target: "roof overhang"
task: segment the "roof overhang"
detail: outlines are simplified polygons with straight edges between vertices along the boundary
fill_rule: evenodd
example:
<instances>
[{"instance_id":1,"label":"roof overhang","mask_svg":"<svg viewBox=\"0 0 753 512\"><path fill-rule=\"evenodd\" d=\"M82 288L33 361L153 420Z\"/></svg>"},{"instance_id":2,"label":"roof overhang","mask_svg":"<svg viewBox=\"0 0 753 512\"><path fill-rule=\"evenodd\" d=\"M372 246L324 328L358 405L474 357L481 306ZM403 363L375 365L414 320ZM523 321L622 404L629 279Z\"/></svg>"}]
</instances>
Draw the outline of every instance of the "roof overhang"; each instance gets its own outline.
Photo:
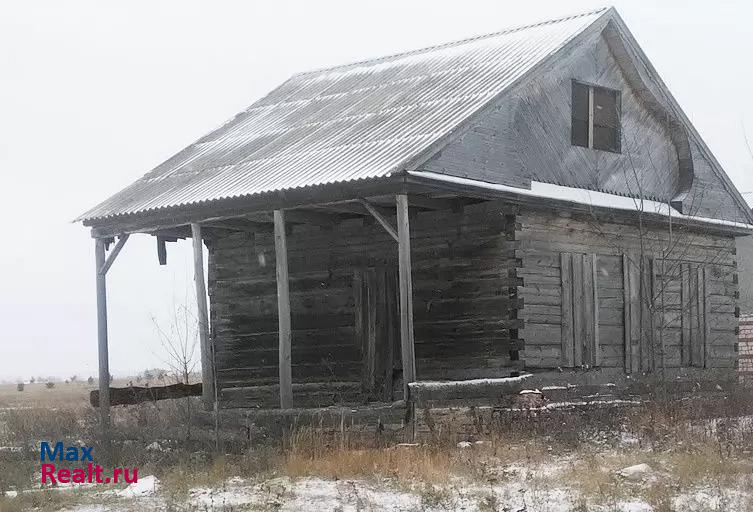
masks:
<instances>
[{"instance_id":1,"label":"roof overhang","mask_svg":"<svg viewBox=\"0 0 753 512\"><path fill-rule=\"evenodd\" d=\"M741 236L753 234L753 224L744 223L684 214L667 204L654 201L577 188L538 182L531 182L531 189L527 189L448 175L424 171L408 171L408 183L412 185L421 185L425 190L429 187L453 192L467 196L488 199L503 199L516 204L538 208L552 208L594 215L598 220L607 221L620 218L634 220L643 215L644 221L656 224L667 225L670 220L678 225L686 226L709 232Z\"/></svg>"},{"instance_id":2,"label":"roof overhang","mask_svg":"<svg viewBox=\"0 0 753 512\"><path fill-rule=\"evenodd\" d=\"M636 222L640 215L645 223L667 225L671 218L673 223L706 232L737 236L753 234L753 224L749 224L684 214L664 203L577 188L534 182L529 189L424 171L405 171L388 177L354 182L338 183L260 194L254 196L188 205L133 215L113 217L87 223L92 229L92 237L99 238L135 233L155 233L185 226L195 222L203 223L242 218L251 214L279 209L298 209L357 201L361 199L395 194L438 195L487 200L503 200L515 205L587 213L602 221Z\"/></svg>"}]
</instances>

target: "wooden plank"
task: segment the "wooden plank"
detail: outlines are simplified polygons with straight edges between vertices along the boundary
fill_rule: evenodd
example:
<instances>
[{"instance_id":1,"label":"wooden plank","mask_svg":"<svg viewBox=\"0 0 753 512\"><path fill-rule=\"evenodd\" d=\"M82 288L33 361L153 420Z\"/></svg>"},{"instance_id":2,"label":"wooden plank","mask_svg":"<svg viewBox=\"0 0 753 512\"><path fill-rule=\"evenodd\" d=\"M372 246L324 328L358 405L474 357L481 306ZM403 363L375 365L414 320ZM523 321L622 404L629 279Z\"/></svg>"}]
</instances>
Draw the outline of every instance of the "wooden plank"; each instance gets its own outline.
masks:
<instances>
[{"instance_id":1,"label":"wooden plank","mask_svg":"<svg viewBox=\"0 0 753 512\"><path fill-rule=\"evenodd\" d=\"M691 366L702 366L700 351L700 325L698 307L698 301L697 292L698 294L697 272L695 268L689 265L689 282L690 292L689 299L690 327Z\"/></svg>"},{"instance_id":2,"label":"wooden plank","mask_svg":"<svg viewBox=\"0 0 753 512\"><path fill-rule=\"evenodd\" d=\"M284 210L285 214L285 221L288 223L309 224L321 227L330 228L337 224L340 220L337 215L319 211L307 210L302 210ZM261 212L244 215L243 217L253 222L274 222L274 214L270 220L269 212ZM284 211L282 210L274 210L277 211Z\"/></svg>"},{"instance_id":3,"label":"wooden plank","mask_svg":"<svg viewBox=\"0 0 753 512\"><path fill-rule=\"evenodd\" d=\"M584 254L572 254L572 263L573 275L572 279L573 287L573 296L572 300L573 306L573 333L574 337L573 354L573 365L577 367L584 365L583 354L583 341L585 337L584 314L585 299L584 296L584 280L583 271L584 265L583 258Z\"/></svg>"},{"instance_id":4,"label":"wooden plank","mask_svg":"<svg viewBox=\"0 0 753 512\"><path fill-rule=\"evenodd\" d=\"M198 321L198 328L201 356L202 378L202 400L206 409L211 410L215 402L214 371L214 359L209 337L209 321L203 259L203 244L201 226L192 222L191 227L193 254L194 276Z\"/></svg>"},{"instance_id":5,"label":"wooden plank","mask_svg":"<svg viewBox=\"0 0 753 512\"><path fill-rule=\"evenodd\" d=\"M653 335L653 368L662 371L666 368L664 359L666 350L664 343L664 336L665 330L663 314L664 300L664 294L663 285L660 281L657 266L657 258L651 259L651 271L650 275L651 283L651 290L653 313L653 327L652 331ZM660 257L659 263L664 268L666 258ZM663 280L664 278L665 269L661 274Z\"/></svg>"},{"instance_id":6,"label":"wooden plank","mask_svg":"<svg viewBox=\"0 0 753 512\"><path fill-rule=\"evenodd\" d=\"M632 316L630 294L631 283L630 280L630 269L629 271L630 262L627 254L622 254L623 280L623 318L624 340L624 366L626 374L632 373L632 358L631 349L632 345L631 332Z\"/></svg>"},{"instance_id":7,"label":"wooden plank","mask_svg":"<svg viewBox=\"0 0 753 512\"><path fill-rule=\"evenodd\" d=\"M399 242L398 246L399 260L400 313L402 362L403 372L403 388L405 400L409 400L409 384L416 381L415 351L414 344L413 313L411 259L409 212L409 204L407 195L399 193L396 197Z\"/></svg>"},{"instance_id":8,"label":"wooden plank","mask_svg":"<svg viewBox=\"0 0 753 512\"><path fill-rule=\"evenodd\" d=\"M599 302L598 281L597 272L598 258L597 254L591 254L591 260L592 288L593 292L592 297L593 323L593 344L592 348L593 358L593 363L596 367L601 366L602 358L599 333Z\"/></svg>"},{"instance_id":9,"label":"wooden plank","mask_svg":"<svg viewBox=\"0 0 753 512\"><path fill-rule=\"evenodd\" d=\"M362 199L358 201L366 208L366 209L382 226L387 232L395 241L399 241L397 231L392 226L388 220L372 205L367 201Z\"/></svg>"},{"instance_id":10,"label":"wooden plank","mask_svg":"<svg viewBox=\"0 0 753 512\"><path fill-rule=\"evenodd\" d=\"M128 239L130 235L126 234L119 237L118 242L108 256L106 260L102 266L98 271L102 274L106 274L112 265Z\"/></svg>"},{"instance_id":11,"label":"wooden plank","mask_svg":"<svg viewBox=\"0 0 753 512\"><path fill-rule=\"evenodd\" d=\"M641 323L640 327L641 331L641 346L640 350L641 358L641 371L652 371L653 363L653 339L654 333L651 327L651 292L652 288L651 283L651 260L648 256L643 256L640 270L641 288L641 296L639 297L641 310Z\"/></svg>"},{"instance_id":12,"label":"wooden plank","mask_svg":"<svg viewBox=\"0 0 753 512\"><path fill-rule=\"evenodd\" d=\"M355 342L361 354L360 358L363 362L367 344L366 333L367 303L365 289L365 281L366 271L362 269L355 269L352 285L353 289L352 291L354 300L354 328ZM366 384L362 377L361 385L363 390Z\"/></svg>"},{"instance_id":13,"label":"wooden plank","mask_svg":"<svg viewBox=\"0 0 753 512\"><path fill-rule=\"evenodd\" d=\"M705 276L705 267L699 265L696 270L697 276L697 312L698 320L699 366L707 368L708 362L707 358L708 352L709 324L707 316L706 307Z\"/></svg>"},{"instance_id":14,"label":"wooden plank","mask_svg":"<svg viewBox=\"0 0 753 512\"><path fill-rule=\"evenodd\" d=\"M594 86L588 86L588 147L593 149L594 129Z\"/></svg>"},{"instance_id":15,"label":"wooden plank","mask_svg":"<svg viewBox=\"0 0 753 512\"><path fill-rule=\"evenodd\" d=\"M191 384L178 383L165 386L152 386L148 387L130 386L123 388L109 388L110 401L110 405L130 405L137 404L142 402L181 398L202 395L202 383ZM99 408L99 402L100 390L92 390L90 393L90 403L92 407Z\"/></svg>"},{"instance_id":16,"label":"wooden plank","mask_svg":"<svg viewBox=\"0 0 753 512\"><path fill-rule=\"evenodd\" d=\"M710 346L712 342L711 335L711 320L710 316L711 310L711 298L708 289L708 283L709 279L708 272L708 268L704 266L703 269L703 288L704 334L704 368L711 368L712 364L710 350ZM739 322L733 321L734 325Z\"/></svg>"},{"instance_id":17,"label":"wooden plank","mask_svg":"<svg viewBox=\"0 0 753 512\"><path fill-rule=\"evenodd\" d=\"M691 303L689 277L690 279L690 269L688 264L681 264L681 296L680 300L681 308L681 366L686 367L691 366L692 359L691 338L691 326L690 303Z\"/></svg>"},{"instance_id":18,"label":"wooden plank","mask_svg":"<svg viewBox=\"0 0 753 512\"><path fill-rule=\"evenodd\" d=\"M157 247L158 263L163 266L167 264L166 238L163 236L157 236L156 239Z\"/></svg>"},{"instance_id":19,"label":"wooden plank","mask_svg":"<svg viewBox=\"0 0 753 512\"><path fill-rule=\"evenodd\" d=\"M561 294L562 299L561 310L561 330L562 366L568 368L573 367L574 363L573 313L573 306L572 302L573 296L572 265L572 254L568 253L560 253ZM523 311L529 307L526 304Z\"/></svg>"},{"instance_id":20,"label":"wooden plank","mask_svg":"<svg viewBox=\"0 0 753 512\"><path fill-rule=\"evenodd\" d=\"M394 380L394 363L395 345L399 337L396 332L397 326L396 318L398 298L398 288L396 285L396 275L392 272L387 270L386 274L385 299L386 318L385 327L386 332L385 343L385 357L384 364L385 372L384 395L383 397L385 401L391 401L394 396L393 382Z\"/></svg>"},{"instance_id":21,"label":"wooden plank","mask_svg":"<svg viewBox=\"0 0 753 512\"><path fill-rule=\"evenodd\" d=\"M377 282L376 269L372 267L366 270L366 294L367 298L366 321L366 335L365 337L366 345L363 356L364 362L364 373L363 377L364 389L367 393L373 393L375 385L376 359L377 313L377 297L379 293Z\"/></svg>"},{"instance_id":22,"label":"wooden plank","mask_svg":"<svg viewBox=\"0 0 753 512\"><path fill-rule=\"evenodd\" d=\"M641 353L641 336L642 338L641 325L640 272L640 264L637 255L634 253L629 255L629 263L630 295L629 299L631 315L630 320L631 350L631 368L633 372L640 371Z\"/></svg>"},{"instance_id":23,"label":"wooden plank","mask_svg":"<svg viewBox=\"0 0 753 512\"><path fill-rule=\"evenodd\" d=\"M593 287L594 289L593 276L592 258L591 254L583 254L581 261L583 266L582 270L583 282L583 293L582 297L583 305L583 364L589 367L593 365L595 360L594 349L594 334L595 330L593 322L594 318Z\"/></svg>"},{"instance_id":24,"label":"wooden plank","mask_svg":"<svg viewBox=\"0 0 753 512\"><path fill-rule=\"evenodd\" d=\"M95 239L95 246L96 296L97 306L98 357L100 409L100 429L103 457L106 463L111 460L110 414L110 403L108 337L106 290L106 274L99 271L105 264L106 241L102 239Z\"/></svg>"},{"instance_id":25,"label":"wooden plank","mask_svg":"<svg viewBox=\"0 0 753 512\"><path fill-rule=\"evenodd\" d=\"M461 204L458 200L454 199L433 198L428 196L422 195L414 194L409 196L410 205L413 206L433 210L443 210L447 209L451 210L457 208L457 206Z\"/></svg>"},{"instance_id":26,"label":"wooden plank","mask_svg":"<svg viewBox=\"0 0 753 512\"><path fill-rule=\"evenodd\" d=\"M280 407L287 410L293 407L291 349L291 318L287 253L287 238L285 228L285 212L281 210L274 210L273 216L274 222L274 230L278 312L279 359Z\"/></svg>"}]
</instances>

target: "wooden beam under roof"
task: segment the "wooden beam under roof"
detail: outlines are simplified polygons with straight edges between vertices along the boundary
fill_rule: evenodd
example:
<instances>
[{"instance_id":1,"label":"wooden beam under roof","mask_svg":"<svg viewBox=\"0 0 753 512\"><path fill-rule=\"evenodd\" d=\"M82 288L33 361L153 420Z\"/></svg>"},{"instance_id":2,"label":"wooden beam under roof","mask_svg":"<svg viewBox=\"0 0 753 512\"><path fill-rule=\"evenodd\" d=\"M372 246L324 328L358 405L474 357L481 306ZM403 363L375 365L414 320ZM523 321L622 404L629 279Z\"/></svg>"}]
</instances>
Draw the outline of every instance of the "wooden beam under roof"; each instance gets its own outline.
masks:
<instances>
[{"instance_id":1,"label":"wooden beam under roof","mask_svg":"<svg viewBox=\"0 0 753 512\"><path fill-rule=\"evenodd\" d=\"M409 205L412 206L432 210L456 210L462 203L454 199L449 199L435 198L424 195L413 194L409 196Z\"/></svg>"},{"instance_id":2,"label":"wooden beam under roof","mask_svg":"<svg viewBox=\"0 0 753 512\"><path fill-rule=\"evenodd\" d=\"M212 410L216 398L215 393L214 357L209 332L209 313L206 292L206 282L204 270L203 248L201 226L196 223L191 223L194 272L194 277L198 322L198 330L200 345L200 355L202 375L202 399L206 410Z\"/></svg>"},{"instance_id":3,"label":"wooden beam under roof","mask_svg":"<svg viewBox=\"0 0 753 512\"><path fill-rule=\"evenodd\" d=\"M291 315L288 266L287 241L285 225L287 212L282 210L274 210L274 236L276 271L278 307L278 331L279 355L278 359L279 379L280 405L281 409L289 409L293 407L292 377L291 346L292 333L291 326Z\"/></svg>"},{"instance_id":4,"label":"wooden beam under roof","mask_svg":"<svg viewBox=\"0 0 753 512\"><path fill-rule=\"evenodd\" d=\"M233 218L224 220L205 222L200 223L202 226L212 228L224 230L251 233L261 232L270 233L273 231L272 224L264 222L257 222L249 220L245 218Z\"/></svg>"},{"instance_id":5,"label":"wooden beam under roof","mask_svg":"<svg viewBox=\"0 0 753 512\"><path fill-rule=\"evenodd\" d=\"M360 201L364 199L360 199L355 201L321 205L316 206L317 209L324 209L342 213L349 213L364 216L370 216L371 214ZM396 210L388 207L386 207L370 202L371 206L384 217L395 216L396 214Z\"/></svg>"},{"instance_id":6,"label":"wooden beam under roof","mask_svg":"<svg viewBox=\"0 0 753 512\"><path fill-rule=\"evenodd\" d=\"M337 224L341 219L335 214L327 213L319 211L298 209L296 210L285 210L285 221L289 223L308 224L324 227L331 227ZM269 212L261 212L243 216L253 222L273 222L273 215Z\"/></svg>"}]
</instances>

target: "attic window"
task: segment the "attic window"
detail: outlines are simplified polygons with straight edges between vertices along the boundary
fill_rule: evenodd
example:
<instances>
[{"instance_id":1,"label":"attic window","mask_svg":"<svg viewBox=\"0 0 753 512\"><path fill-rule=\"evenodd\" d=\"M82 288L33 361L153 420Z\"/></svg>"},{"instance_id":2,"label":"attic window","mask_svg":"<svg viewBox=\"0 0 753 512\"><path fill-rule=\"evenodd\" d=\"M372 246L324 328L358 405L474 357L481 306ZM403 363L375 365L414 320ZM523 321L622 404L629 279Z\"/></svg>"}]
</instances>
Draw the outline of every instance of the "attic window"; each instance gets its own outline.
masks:
<instances>
[{"instance_id":1,"label":"attic window","mask_svg":"<svg viewBox=\"0 0 753 512\"><path fill-rule=\"evenodd\" d=\"M621 100L619 91L572 81L572 109L571 144L594 149L620 153L621 149L620 138L620 106Z\"/></svg>"}]
</instances>

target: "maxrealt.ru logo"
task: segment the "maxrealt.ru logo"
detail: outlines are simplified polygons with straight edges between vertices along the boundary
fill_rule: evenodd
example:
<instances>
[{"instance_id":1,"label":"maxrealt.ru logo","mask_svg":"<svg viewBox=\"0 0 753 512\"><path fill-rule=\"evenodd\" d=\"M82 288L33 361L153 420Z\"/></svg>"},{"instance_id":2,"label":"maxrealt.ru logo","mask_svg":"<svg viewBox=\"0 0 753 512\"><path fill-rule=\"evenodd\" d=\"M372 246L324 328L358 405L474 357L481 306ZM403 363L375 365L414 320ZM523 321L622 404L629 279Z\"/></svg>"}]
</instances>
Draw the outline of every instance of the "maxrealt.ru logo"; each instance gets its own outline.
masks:
<instances>
[{"instance_id":1,"label":"maxrealt.ru logo","mask_svg":"<svg viewBox=\"0 0 753 512\"><path fill-rule=\"evenodd\" d=\"M114 468L110 471L106 471L99 464L95 464L93 452L95 448L84 446L65 446L60 440L51 447L49 442L41 442L40 448L41 472L41 484L70 484L96 483L100 484L125 482L130 484L138 481L138 468ZM73 468L56 466L55 461L62 463L86 463L86 466Z\"/></svg>"}]
</instances>

